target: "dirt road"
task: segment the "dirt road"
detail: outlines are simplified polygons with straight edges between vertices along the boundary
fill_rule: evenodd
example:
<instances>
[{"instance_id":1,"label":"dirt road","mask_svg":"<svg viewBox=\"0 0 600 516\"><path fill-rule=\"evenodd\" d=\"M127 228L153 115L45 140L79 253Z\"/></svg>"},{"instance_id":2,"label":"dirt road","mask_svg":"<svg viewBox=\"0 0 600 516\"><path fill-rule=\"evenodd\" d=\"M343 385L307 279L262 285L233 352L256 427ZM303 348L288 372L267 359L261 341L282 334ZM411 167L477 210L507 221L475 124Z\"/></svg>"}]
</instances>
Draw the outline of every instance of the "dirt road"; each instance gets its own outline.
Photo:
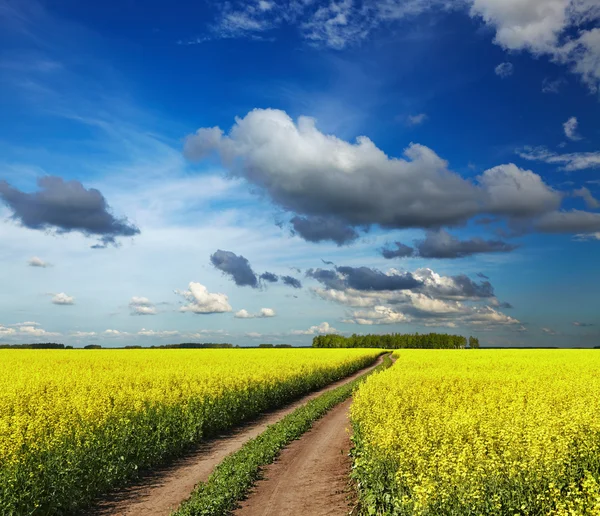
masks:
<instances>
[{"instance_id":1,"label":"dirt road","mask_svg":"<svg viewBox=\"0 0 600 516\"><path fill-rule=\"evenodd\" d=\"M92 516L118 515L123 516L166 516L190 496L196 484L207 480L213 469L228 455L237 451L248 441L256 437L268 427L307 402L325 392L351 381L379 365L384 360L380 356L375 364L318 391L312 393L281 409L269 413L237 429L231 433L206 442L196 450L167 468L156 470L152 475L144 477L139 483L117 492L104 499L94 508L87 513Z\"/></svg>"},{"instance_id":2,"label":"dirt road","mask_svg":"<svg viewBox=\"0 0 600 516\"><path fill-rule=\"evenodd\" d=\"M269 516L292 515L315 516L343 516L348 514L354 504L348 476L352 462L348 456L350 448L349 420L347 414L351 403L350 399L337 406L315 423L312 429L282 451L277 461L264 469L264 480L258 482L254 491L238 511L233 512L235 516Z\"/></svg>"}]
</instances>

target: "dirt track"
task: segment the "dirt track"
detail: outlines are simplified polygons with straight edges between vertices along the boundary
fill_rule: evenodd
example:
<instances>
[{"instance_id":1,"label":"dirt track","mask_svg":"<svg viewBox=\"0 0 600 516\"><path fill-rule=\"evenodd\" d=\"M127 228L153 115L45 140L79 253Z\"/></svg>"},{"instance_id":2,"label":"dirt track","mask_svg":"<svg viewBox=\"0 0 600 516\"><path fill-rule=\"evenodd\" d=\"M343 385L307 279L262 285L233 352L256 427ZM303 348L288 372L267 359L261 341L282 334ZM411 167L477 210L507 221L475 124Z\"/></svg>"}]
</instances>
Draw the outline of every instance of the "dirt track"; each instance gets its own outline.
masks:
<instances>
[{"instance_id":1,"label":"dirt track","mask_svg":"<svg viewBox=\"0 0 600 516\"><path fill-rule=\"evenodd\" d=\"M350 398L333 409L325 416L314 424L312 429L282 451L277 461L264 469L264 480L260 481L251 495L234 514L238 516L265 516L294 515L317 516L333 515L338 516L347 515L354 504L348 478L351 464L348 454L351 445L348 428L349 423L347 414L351 403Z\"/></svg>"},{"instance_id":2,"label":"dirt track","mask_svg":"<svg viewBox=\"0 0 600 516\"><path fill-rule=\"evenodd\" d=\"M151 475L145 477L137 484L115 493L106 498L87 514L95 516L118 515L129 516L166 516L188 498L198 482L206 481L214 468L228 455L237 451L249 440L256 437L268 427L307 402L325 392L351 381L372 369L382 362L382 356L374 364L350 376L312 393L281 409L268 413L228 434L206 442L193 452L170 466L156 471ZM330 415L347 404L342 404L327 415L325 419L329 420ZM342 408L343 420L346 421L345 412ZM343 457L338 448L337 453ZM331 514L329 513L313 513L317 514Z\"/></svg>"}]
</instances>

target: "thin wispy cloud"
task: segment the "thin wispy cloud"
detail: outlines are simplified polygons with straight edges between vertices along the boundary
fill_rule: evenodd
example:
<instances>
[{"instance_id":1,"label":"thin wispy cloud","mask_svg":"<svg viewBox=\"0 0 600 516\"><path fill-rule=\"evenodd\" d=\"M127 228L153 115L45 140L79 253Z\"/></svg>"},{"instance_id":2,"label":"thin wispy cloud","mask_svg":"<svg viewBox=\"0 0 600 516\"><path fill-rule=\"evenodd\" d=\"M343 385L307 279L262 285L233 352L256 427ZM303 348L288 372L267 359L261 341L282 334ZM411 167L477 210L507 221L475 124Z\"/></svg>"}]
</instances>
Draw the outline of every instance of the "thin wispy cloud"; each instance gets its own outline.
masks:
<instances>
[{"instance_id":1,"label":"thin wispy cloud","mask_svg":"<svg viewBox=\"0 0 600 516\"><path fill-rule=\"evenodd\" d=\"M514 74L514 67L512 63L508 62L503 62L496 66L494 70L496 75L502 78L506 78Z\"/></svg>"},{"instance_id":2,"label":"thin wispy cloud","mask_svg":"<svg viewBox=\"0 0 600 516\"><path fill-rule=\"evenodd\" d=\"M573 141L577 141L583 139L578 133L577 128L578 130L578 121L576 117L570 117L563 125L564 132L566 137Z\"/></svg>"}]
</instances>

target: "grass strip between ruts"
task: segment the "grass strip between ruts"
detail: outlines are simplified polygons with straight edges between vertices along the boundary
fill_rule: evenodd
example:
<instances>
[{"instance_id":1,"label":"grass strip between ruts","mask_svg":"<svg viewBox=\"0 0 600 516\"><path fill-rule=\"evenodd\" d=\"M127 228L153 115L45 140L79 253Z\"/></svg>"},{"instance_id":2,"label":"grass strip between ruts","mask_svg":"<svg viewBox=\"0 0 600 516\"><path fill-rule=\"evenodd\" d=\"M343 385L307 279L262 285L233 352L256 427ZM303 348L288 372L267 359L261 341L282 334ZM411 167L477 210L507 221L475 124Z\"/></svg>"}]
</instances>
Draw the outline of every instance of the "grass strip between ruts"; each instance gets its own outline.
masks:
<instances>
[{"instance_id":1,"label":"grass strip between ruts","mask_svg":"<svg viewBox=\"0 0 600 516\"><path fill-rule=\"evenodd\" d=\"M257 480L261 477L261 468L273 462L279 454L280 450L309 430L313 422L322 417L335 406L350 397L359 383L372 373L385 369L392 365L390 356L386 355L382 363L373 370L346 384L325 393L304 405L271 426L257 437L249 441L238 451L225 458L214 470L207 482L198 484L191 497L174 512L172 516L223 516L235 509L239 501L243 500Z\"/></svg>"}]
</instances>

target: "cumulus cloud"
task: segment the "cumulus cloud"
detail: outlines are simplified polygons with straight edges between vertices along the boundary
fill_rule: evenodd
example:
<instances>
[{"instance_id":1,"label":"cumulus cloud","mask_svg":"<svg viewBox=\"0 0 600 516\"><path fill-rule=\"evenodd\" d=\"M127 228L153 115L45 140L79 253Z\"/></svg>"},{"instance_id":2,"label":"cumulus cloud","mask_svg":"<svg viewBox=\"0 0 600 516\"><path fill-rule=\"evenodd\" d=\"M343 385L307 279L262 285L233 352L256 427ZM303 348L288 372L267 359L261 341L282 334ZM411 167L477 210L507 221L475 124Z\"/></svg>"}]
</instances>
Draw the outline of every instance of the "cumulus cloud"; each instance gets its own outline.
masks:
<instances>
[{"instance_id":1,"label":"cumulus cloud","mask_svg":"<svg viewBox=\"0 0 600 516\"><path fill-rule=\"evenodd\" d=\"M57 293L52 297L51 301L53 304L60 305L75 305L75 298L64 293Z\"/></svg>"},{"instance_id":2,"label":"cumulus cloud","mask_svg":"<svg viewBox=\"0 0 600 516\"><path fill-rule=\"evenodd\" d=\"M61 336L61 333L57 332L51 332L41 328L39 324L34 322L26 322L22 323L12 324L8 326L0 325L0 339L7 338L32 338L34 337L39 339L46 338L51 338Z\"/></svg>"},{"instance_id":3,"label":"cumulus cloud","mask_svg":"<svg viewBox=\"0 0 600 516\"><path fill-rule=\"evenodd\" d=\"M501 63L495 67L495 74L502 78L505 78L511 76L514 72L514 67L512 63L508 62L504 62L502 63Z\"/></svg>"},{"instance_id":4,"label":"cumulus cloud","mask_svg":"<svg viewBox=\"0 0 600 516\"><path fill-rule=\"evenodd\" d=\"M189 302L180 308L180 312L190 312L198 314L209 314L231 312L232 308L228 301L228 296L222 293L210 293L204 285L196 282L191 282L187 291L182 291L176 290L175 293L184 297Z\"/></svg>"},{"instance_id":5,"label":"cumulus cloud","mask_svg":"<svg viewBox=\"0 0 600 516\"><path fill-rule=\"evenodd\" d=\"M443 276L428 268L418 269L411 273L391 269L385 273L381 271L365 268L356 268L356 270L366 269L370 272L360 284L350 284L341 267L332 270L311 269L306 274L322 284L324 288L312 288L313 293L320 298L354 309L349 311L344 322L362 325L371 325L405 323L414 323L429 326L453 326L460 325L493 327L517 325L519 321L499 311L502 307L495 297L493 286L489 281L475 281L465 275ZM374 289L363 282L373 277L373 271L375 279ZM413 278L413 285L404 283L407 277ZM381 276L389 277L389 285L382 280ZM395 288L381 288L393 285Z\"/></svg>"},{"instance_id":6,"label":"cumulus cloud","mask_svg":"<svg viewBox=\"0 0 600 516\"><path fill-rule=\"evenodd\" d=\"M35 256L28 260L28 265L32 267L46 268L50 266L51 265L40 258Z\"/></svg>"},{"instance_id":7,"label":"cumulus cloud","mask_svg":"<svg viewBox=\"0 0 600 516\"><path fill-rule=\"evenodd\" d=\"M92 331L88 332L82 331L74 331L70 333L71 336L75 338L89 338L96 337L97 333Z\"/></svg>"},{"instance_id":8,"label":"cumulus cloud","mask_svg":"<svg viewBox=\"0 0 600 516\"><path fill-rule=\"evenodd\" d=\"M293 335L308 335L325 334L338 333L338 330L334 329L328 322L324 322L318 325L312 326L306 330L292 330L290 333Z\"/></svg>"},{"instance_id":9,"label":"cumulus cloud","mask_svg":"<svg viewBox=\"0 0 600 516\"><path fill-rule=\"evenodd\" d=\"M563 125L564 132L566 137L573 141L581 140L581 136L577 133L578 121L576 117L570 117Z\"/></svg>"},{"instance_id":10,"label":"cumulus cloud","mask_svg":"<svg viewBox=\"0 0 600 516\"><path fill-rule=\"evenodd\" d=\"M485 240L477 237L466 240L460 240L454 237L444 230L437 231L427 231L425 239L415 241L415 249L399 242L395 242L396 248L384 248L380 250L383 257L389 259L416 256L423 258L450 259L461 258L477 254L488 253L509 252L519 247L500 240Z\"/></svg>"},{"instance_id":11,"label":"cumulus cloud","mask_svg":"<svg viewBox=\"0 0 600 516\"><path fill-rule=\"evenodd\" d=\"M130 312L131 315L156 315L157 311L156 306L148 298L144 297L139 297L133 296L129 304Z\"/></svg>"},{"instance_id":12,"label":"cumulus cloud","mask_svg":"<svg viewBox=\"0 0 600 516\"><path fill-rule=\"evenodd\" d=\"M385 228L412 228L435 229L463 224L475 216L492 215L510 220L529 220L559 208L563 196L545 183L539 175L510 163L486 170L473 181L465 179L448 169L448 164L432 150L422 145L412 143L404 150L404 158L390 158L366 137L359 137L354 144L320 132L312 118L302 116L295 122L283 111L271 109L256 109L236 121L228 134L207 142L202 132L188 136L185 145L186 155L192 159L200 159L215 151L233 176L241 177L266 192L276 204L293 213L292 223L297 234L310 241L332 240L340 245L354 240L358 229L366 229L375 224Z\"/></svg>"},{"instance_id":13,"label":"cumulus cloud","mask_svg":"<svg viewBox=\"0 0 600 516\"><path fill-rule=\"evenodd\" d=\"M302 283L297 279L288 275L283 275L285 276L281 276L281 281L282 279L283 284L289 286L293 288L298 289L302 288Z\"/></svg>"},{"instance_id":14,"label":"cumulus cloud","mask_svg":"<svg viewBox=\"0 0 600 516\"><path fill-rule=\"evenodd\" d=\"M388 324L394 324L408 322L409 318L404 314L386 306L375 306L369 310L363 310L353 311L350 318L342 321L348 323L353 323L363 325Z\"/></svg>"},{"instance_id":15,"label":"cumulus cloud","mask_svg":"<svg viewBox=\"0 0 600 516\"><path fill-rule=\"evenodd\" d=\"M446 299L472 299L491 298L495 295L490 281L475 282L465 275L459 275L448 277L443 277L428 268L422 268L412 272L402 272L392 268L388 272L366 267L337 267L333 270L321 269L309 269L305 275L316 280L328 289L348 293L356 297L356 293L367 292L392 292L392 296L387 298L393 302L393 292L401 291L403 296L408 295L405 291L414 291L437 298ZM371 306L373 302L366 303L360 302L354 305L351 301L343 304L354 306Z\"/></svg>"},{"instance_id":16,"label":"cumulus cloud","mask_svg":"<svg viewBox=\"0 0 600 516\"><path fill-rule=\"evenodd\" d=\"M488 213L503 215L509 215L515 218L524 218L536 216L558 208L561 202L561 195L543 182L540 176L531 171L522 169L513 164L507 164L491 168L478 177L479 183L485 188L488 198Z\"/></svg>"},{"instance_id":17,"label":"cumulus cloud","mask_svg":"<svg viewBox=\"0 0 600 516\"><path fill-rule=\"evenodd\" d=\"M265 189L276 203L291 211L304 216L321 217L333 217L351 226L376 224L392 227L428 226L463 221L477 211L478 199L476 188L458 176L447 171L445 162L429 149L419 145L411 145L406 151L407 160L389 158L366 137L361 137L353 144L322 133L316 128L314 119L301 116L296 124L284 111L255 109L237 121L228 136L223 136L213 148L232 172ZM207 146L201 135L195 134L187 138L185 150L188 157L197 159L206 154Z\"/></svg>"},{"instance_id":18,"label":"cumulus cloud","mask_svg":"<svg viewBox=\"0 0 600 516\"><path fill-rule=\"evenodd\" d=\"M62 335L57 332L50 332L36 326L19 326L17 330L17 334L24 336L31 336L40 338L44 337L54 337Z\"/></svg>"},{"instance_id":19,"label":"cumulus cloud","mask_svg":"<svg viewBox=\"0 0 600 516\"><path fill-rule=\"evenodd\" d=\"M1 325L0 326L0 339L15 335L17 331L13 328L8 327Z\"/></svg>"},{"instance_id":20,"label":"cumulus cloud","mask_svg":"<svg viewBox=\"0 0 600 516\"><path fill-rule=\"evenodd\" d=\"M550 151L544 147L525 147L524 149L517 151L518 155L527 160L544 162L550 164L563 165L559 168L566 171L574 171L597 168L600 168L600 152L585 152L560 154Z\"/></svg>"},{"instance_id":21,"label":"cumulus cloud","mask_svg":"<svg viewBox=\"0 0 600 516\"><path fill-rule=\"evenodd\" d=\"M174 337L180 335L180 332L176 330L161 330L157 331L153 330L148 330L144 328L137 332L137 336L148 337L165 338L169 338Z\"/></svg>"},{"instance_id":22,"label":"cumulus cloud","mask_svg":"<svg viewBox=\"0 0 600 516\"><path fill-rule=\"evenodd\" d=\"M210 260L214 267L220 270L224 273L231 276L237 286L249 286L253 288L258 288L258 278L256 274L252 269L248 260L242 256L229 251L218 250L210 256Z\"/></svg>"},{"instance_id":23,"label":"cumulus cloud","mask_svg":"<svg viewBox=\"0 0 600 516\"><path fill-rule=\"evenodd\" d=\"M293 230L293 234L297 234L305 240L310 242L333 241L339 246L350 243L356 240L359 235L356 230L337 219L332 217L306 217L294 216L291 220Z\"/></svg>"},{"instance_id":24,"label":"cumulus cloud","mask_svg":"<svg viewBox=\"0 0 600 516\"><path fill-rule=\"evenodd\" d=\"M130 335L128 332L121 331L113 329L106 329L102 334L103 336L111 338L119 338L126 337Z\"/></svg>"},{"instance_id":25,"label":"cumulus cloud","mask_svg":"<svg viewBox=\"0 0 600 516\"><path fill-rule=\"evenodd\" d=\"M265 318L276 317L276 311L270 308L262 308L259 312L254 314L249 312L245 309L240 310L235 313L234 317L243 319L258 318Z\"/></svg>"},{"instance_id":26,"label":"cumulus cloud","mask_svg":"<svg viewBox=\"0 0 600 516\"><path fill-rule=\"evenodd\" d=\"M27 228L44 231L53 230L59 233L79 232L87 236L97 236L101 242L93 247L105 247L109 245L117 245L116 237L136 236L141 231L125 218L115 218L101 192L93 188L87 189L78 181L65 181L60 177L46 176L38 179L39 191L30 193L23 192L11 186L5 181L0 181L0 198L12 211L12 217Z\"/></svg>"}]
</instances>

